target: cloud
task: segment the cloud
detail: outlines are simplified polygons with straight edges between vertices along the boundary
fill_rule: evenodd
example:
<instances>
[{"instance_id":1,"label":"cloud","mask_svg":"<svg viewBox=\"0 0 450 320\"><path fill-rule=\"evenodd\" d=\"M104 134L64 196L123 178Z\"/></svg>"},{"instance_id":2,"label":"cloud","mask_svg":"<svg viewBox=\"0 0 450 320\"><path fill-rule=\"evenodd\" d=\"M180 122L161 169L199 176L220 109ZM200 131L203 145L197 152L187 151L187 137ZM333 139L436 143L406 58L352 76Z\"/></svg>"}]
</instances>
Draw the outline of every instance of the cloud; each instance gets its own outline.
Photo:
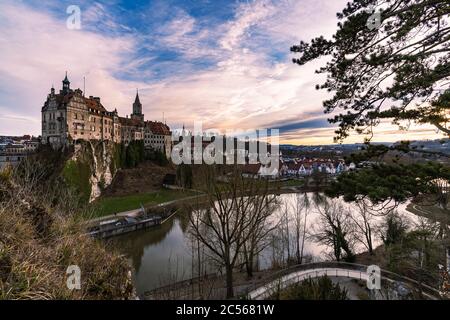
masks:
<instances>
[{"instance_id":1,"label":"cloud","mask_svg":"<svg viewBox=\"0 0 450 320\"><path fill-rule=\"evenodd\" d=\"M326 118L318 118L320 119L315 119L285 124L284 125L277 128L282 132L290 132L295 131L299 129L323 128L326 128L331 126L327 120Z\"/></svg>"},{"instance_id":2,"label":"cloud","mask_svg":"<svg viewBox=\"0 0 450 320\"><path fill-rule=\"evenodd\" d=\"M83 76L87 76L87 93L101 96L111 107L118 104L123 105L132 98L125 97L124 93L134 90L136 85L115 79L112 74L119 71L127 56L131 54L135 45L133 39L128 37L110 37L89 31L81 30L70 30L66 28L65 20L59 20L44 12L38 11L21 3L3 0L0 4L0 62L0 88L0 114L15 114L19 117L24 115L40 120L40 110L52 84L58 89L63 78L65 69L69 71L69 78L72 82L73 87L83 87ZM35 134L40 133L40 123L36 121L28 125L22 121L1 121L1 133L5 134L9 132L17 134L28 132Z\"/></svg>"},{"instance_id":3,"label":"cloud","mask_svg":"<svg viewBox=\"0 0 450 320\"><path fill-rule=\"evenodd\" d=\"M104 105L110 110L117 108L121 115L130 114L135 88L139 88L147 119L162 120L163 114L171 126L180 128L184 122L189 127L196 121L204 121L204 128L243 129L280 128L283 135L282 140L306 143L332 143L333 131L322 112L322 101L329 96L327 92L314 90L315 84L324 82L324 77L313 72L327 61L323 59L301 67L292 64L289 47L301 40L307 40L320 34L330 36L336 28L335 13L345 6L346 0L332 1L260 0L248 1L232 6L233 12L222 20L198 14L172 2L153 1L149 8L134 8L132 12L123 7L83 1L83 29L79 31L68 30L65 26L65 13L55 14L57 7L48 5L37 7L7 0L0 3L0 123L0 134L40 133L40 109L52 83L58 90L66 69L73 86L83 88L83 76L86 76L86 94L100 96ZM398 137L397 131L388 126L379 128L389 133L390 137ZM350 139L362 141L362 137L355 136ZM36 119L28 124L23 119ZM380 135L376 138L386 139L386 135ZM139 23L128 23L135 20Z\"/></svg>"},{"instance_id":4,"label":"cloud","mask_svg":"<svg viewBox=\"0 0 450 320\"><path fill-rule=\"evenodd\" d=\"M226 31L225 36L221 39L220 43L223 48L228 50L232 50L237 47L240 47L242 40L249 30L252 27L256 25L261 21L271 15L271 14L275 9L271 1L262 0L260 1L254 1L251 3L244 3L239 6L234 21L229 22L225 27Z\"/></svg>"}]
</instances>

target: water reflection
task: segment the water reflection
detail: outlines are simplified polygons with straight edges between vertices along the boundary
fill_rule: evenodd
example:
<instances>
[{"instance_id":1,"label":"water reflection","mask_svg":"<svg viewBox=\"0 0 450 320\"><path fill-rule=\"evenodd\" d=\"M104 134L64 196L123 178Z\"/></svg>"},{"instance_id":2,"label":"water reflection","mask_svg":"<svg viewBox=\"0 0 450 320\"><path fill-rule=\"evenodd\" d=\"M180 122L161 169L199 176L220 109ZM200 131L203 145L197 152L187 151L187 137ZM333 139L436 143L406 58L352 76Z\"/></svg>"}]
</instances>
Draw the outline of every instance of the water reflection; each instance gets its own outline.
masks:
<instances>
[{"instance_id":1,"label":"water reflection","mask_svg":"<svg viewBox=\"0 0 450 320\"><path fill-rule=\"evenodd\" d=\"M188 219L184 219L180 217L175 217L161 226L124 235L110 240L113 246L117 247L119 251L127 256L133 268L132 278L138 294L141 294L151 289L164 285L167 280L166 278L175 273L179 274L179 280L186 279L191 277L190 265L192 260L186 231L188 226Z\"/></svg>"},{"instance_id":2,"label":"water reflection","mask_svg":"<svg viewBox=\"0 0 450 320\"><path fill-rule=\"evenodd\" d=\"M184 280L192 277L193 262L189 237L187 232L189 223L186 213L181 213L164 224L164 225L150 229L144 230L114 238L110 240L111 244L128 257L133 269L132 277L138 294L142 294L146 291L156 288L171 282ZM312 203L308 213L306 229L307 233L304 249L305 256L311 256L314 261L326 259L325 252L330 249L312 240L311 233L319 215ZM296 194L286 194L279 196L281 205L273 215L273 219L278 219L287 204L287 208L293 212L295 206ZM268 246L259 256L259 267L263 269L271 266L276 253L273 246ZM400 206L399 212L406 213L405 206ZM417 220L411 213L407 217ZM352 205L345 204L352 211ZM373 243L378 245L380 241ZM309 197L314 196L310 193ZM361 251L361 248L356 250Z\"/></svg>"}]
</instances>

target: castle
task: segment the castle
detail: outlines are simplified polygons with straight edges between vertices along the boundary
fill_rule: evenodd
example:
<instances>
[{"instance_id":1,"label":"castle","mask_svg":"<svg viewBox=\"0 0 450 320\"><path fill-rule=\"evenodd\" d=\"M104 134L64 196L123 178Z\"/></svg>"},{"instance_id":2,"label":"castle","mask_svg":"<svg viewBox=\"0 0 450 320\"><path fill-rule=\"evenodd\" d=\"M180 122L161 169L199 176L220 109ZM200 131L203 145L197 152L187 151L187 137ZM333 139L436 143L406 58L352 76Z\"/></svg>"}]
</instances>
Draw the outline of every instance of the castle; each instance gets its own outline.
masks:
<instances>
[{"instance_id":1,"label":"castle","mask_svg":"<svg viewBox=\"0 0 450 320\"><path fill-rule=\"evenodd\" d=\"M170 128L165 123L154 121L145 121L138 91L132 107L132 114L124 118L119 116L117 110L109 111L103 106L99 97L85 97L81 89L71 90L67 74L62 82L62 89L56 94L53 86L42 108L42 143L58 147L70 144L78 140L90 140L111 141L127 145L132 141L143 141L145 148L164 152L169 159L172 145Z\"/></svg>"}]
</instances>

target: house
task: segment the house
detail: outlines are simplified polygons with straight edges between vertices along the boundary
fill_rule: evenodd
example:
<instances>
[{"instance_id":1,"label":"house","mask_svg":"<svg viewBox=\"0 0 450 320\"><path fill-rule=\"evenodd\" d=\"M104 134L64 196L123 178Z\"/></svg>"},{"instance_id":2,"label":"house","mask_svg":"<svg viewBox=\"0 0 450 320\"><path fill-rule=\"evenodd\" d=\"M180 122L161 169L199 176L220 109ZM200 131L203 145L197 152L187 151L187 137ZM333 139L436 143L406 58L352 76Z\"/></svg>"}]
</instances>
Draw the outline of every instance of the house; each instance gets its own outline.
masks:
<instances>
[{"instance_id":1,"label":"house","mask_svg":"<svg viewBox=\"0 0 450 320\"><path fill-rule=\"evenodd\" d=\"M242 166L242 170L241 172L243 177L248 178L255 178L259 177L261 170L262 165L260 164L246 164Z\"/></svg>"},{"instance_id":2,"label":"house","mask_svg":"<svg viewBox=\"0 0 450 320\"><path fill-rule=\"evenodd\" d=\"M164 153L168 159L171 157L172 147L172 135L170 129L167 125L160 122L152 121L148 121L145 123L144 146L149 149L160 151Z\"/></svg>"}]
</instances>

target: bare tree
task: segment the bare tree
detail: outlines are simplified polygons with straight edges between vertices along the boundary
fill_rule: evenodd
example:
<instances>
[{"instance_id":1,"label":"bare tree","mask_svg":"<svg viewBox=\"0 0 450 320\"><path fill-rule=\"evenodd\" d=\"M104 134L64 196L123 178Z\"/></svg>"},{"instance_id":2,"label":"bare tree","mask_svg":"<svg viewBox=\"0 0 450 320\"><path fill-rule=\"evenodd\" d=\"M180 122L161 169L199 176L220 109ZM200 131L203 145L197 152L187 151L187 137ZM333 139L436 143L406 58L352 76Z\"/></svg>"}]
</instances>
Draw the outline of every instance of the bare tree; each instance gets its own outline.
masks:
<instances>
[{"instance_id":1,"label":"bare tree","mask_svg":"<svg viewBox=\"0 0 450 320\"><path fill-rule=\"evenodd\" d=\"M233 272L237 264L238 259L243 253L245 244L251 252L251 247L256 247L254 239L261 239L266 233L258 230L268 216L267 208L270 202L268 181L264 180L247 179L242 176L237 167L230 174L227 183L221 184L216 180L214 167L205 166L205 170L206 202L207 210L203 207L192 208L190 218L191 232L208 250L211 258L225 269L227 291L226 295L228 299L234 296L233 279ZM254 248L251 258L258 250ZM247 245L253 241L253 246Z\"/></svg>"},{"instance_id":2,"label":"bare tree","mask_svg":"<svg viewBox=\"0 0 450 320\"><path fill-rule=\"evenodd\" d=\"M370 211L366 202L368 200L361 200L356 202L355 202L357 209L353 212L349 212L348 216L351 221L353 225L354 235L355 240L365 246L370 255L373 255L373 248L374 226L374 218Z\"/></svg>"},{"instance_id":3,"label":"bare tree","mask_svg":"<svg viewBox=\"0 0 450 320\"><path fill-rule=\"evenodd\" d=\"M253 276L253 272L256 261L259 255L269 244L269 234L276 228L277 223L274 219L269 219L277 205L276 196L268 195L263 192L263 194L254 196L249 200L253 202L249 210L248 217L251 221L248 230L248 239L243 246L243 253L247 276L251 279Z\"/></svg>"},{"instance_id":4,"label":"bare tree","mask_svg":"<svg viewBox=\"0 0 450 320\"><path fill-rule=\"evenodd\" d=\"M291 258L290 248L291 244L290 234L290 230L289 226L291 221L289 213L289 208L287 203L285 203L284 210L282 211L281 222L281 233L283 252L287 255L286 260L289 265Z\"/></svg>"},{"instance_id":5,"label":"bare tree","mask_svg":"<svg viewBox=\"0 0 450 320\"><path fill-rule=\"evenodd\" d=\"M354 255L352 248L351 236L353 232L349 218L342 205L336 200L329 200L322 197L321 201L316 204L316 209L319 215L318 223L315 225L314 234L315 232L314 238L319 242L331 247L333 250L333 256L338 261L344 260L349 262L354 260Z\"/></svg>"},{"instance_id":6,"label":"bare tree","mask_svg":"<svg viewBox=\"0 0 450 320\"><path fill-rule=\"evenodd\" d=\"M303 261L304 247L306 235L307 219L310 207L309 199L307 193L301 194L297 193L295 196L295 202L293 206L294 217L295 223L295 245L296 259L298 264L302 264Z\"/></svg>"},{"instance_id":7,"label":"bare tree","mask_svg":"<svg viewBox=\"0 0 450 320\"><path fill-rule=\"evenodd\" d=\"M291 237L291 230L289 226L292 221L292 217L290 214L289 206L287 202L280 206L274 217L278 222L274 231L271 235L272 259L272 268L277 268L286 266L290 262L291 258L291 251L290 249L292 244Z\"/></svg>"}]
</instances>

